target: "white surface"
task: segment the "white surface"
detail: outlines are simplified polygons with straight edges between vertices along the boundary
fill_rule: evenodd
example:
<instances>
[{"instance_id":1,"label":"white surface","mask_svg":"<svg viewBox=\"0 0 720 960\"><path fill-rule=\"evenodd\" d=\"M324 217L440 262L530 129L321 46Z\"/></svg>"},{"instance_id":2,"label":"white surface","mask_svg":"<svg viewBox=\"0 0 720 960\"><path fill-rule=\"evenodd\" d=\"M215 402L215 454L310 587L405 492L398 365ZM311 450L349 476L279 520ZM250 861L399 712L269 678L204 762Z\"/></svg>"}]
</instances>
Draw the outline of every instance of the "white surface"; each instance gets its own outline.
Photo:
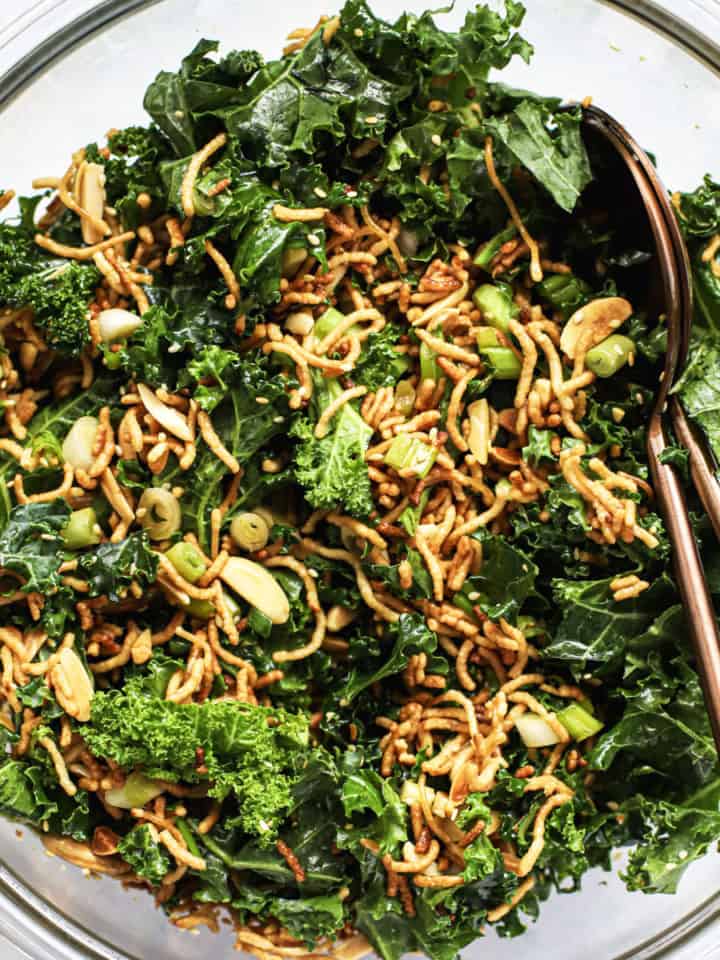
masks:
<instances>
[{"instance_id":1,"label":"white surface","mask_svg":"<svg viewBox=\"0 0 720 960\"><path fill-rule=\"evenodd\" d=\"M72 148L101 136L108 127L142 120L141 101L145 86L159 68L171 69L200 36L222 37L226 45L257 46L268 54L278 52L284 28L313 21L341 0L274 0L271 17L250 0L164 0L85 43L19 94L3 114L3 150L0 174L4 185L27 190L31 176L61 171ZM691 187L707 169L719 173L720 79L670 43L608 7L583 0L526 0L529 11L524 32L539 48L534 68L516 64L506 75L510 82L580 99L591 93L597 103L623 119L642 143L657 152L663 177L674 187ZM519 942L487 940L467 954L490 960L522 960L553 955L553 960L576 960L583 951L593 960L616 956L636 933L640 915L644 936L651 937L720 887L720 858L713 856L692 868L676 899L625 894L616 877L589 878L585 895L568 898L557 896L544 906L541 921ZM44 857L31 836L17 843L14 827L2 821L0 831L3 859L32 887L54 905L143 960L232 956L214 938L183 936L154 912L148 896L124 896L116 883L83 880L77 871ZM93 5L86 0L0 0L0 73L61 24ZM667 0L667 6L690 17L720 41L720 4L715 0ZM673 960L696 960L717 955L719 936L710 934L707 947L694 942L673 952ZM373 0L373 6L390 17L406 7L440 6L438 0ZM31 955L47 960L75 956L36 942ZM0 942L0 960L16 960L25 956ZM0 930L15 938L12 919L0 916ZM30 166L30 159L42 153L42 171ZM455 22L468 3L458 0Z\"/></svg>"}]
</instances>

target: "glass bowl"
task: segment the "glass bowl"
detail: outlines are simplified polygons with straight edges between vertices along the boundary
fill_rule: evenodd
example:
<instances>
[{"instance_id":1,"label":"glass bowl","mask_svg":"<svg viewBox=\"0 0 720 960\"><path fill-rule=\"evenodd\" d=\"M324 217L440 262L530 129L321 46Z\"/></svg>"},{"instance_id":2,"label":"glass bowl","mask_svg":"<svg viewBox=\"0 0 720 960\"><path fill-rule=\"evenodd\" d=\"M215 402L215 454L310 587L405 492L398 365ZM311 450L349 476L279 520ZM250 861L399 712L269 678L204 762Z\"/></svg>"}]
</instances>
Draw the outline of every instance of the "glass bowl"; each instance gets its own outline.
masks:
<instances>
[{"instance_id":1,"label":"glass bowl","mask_svg":"<svg viewBox=\"0 0 720 960\"><path fill-rule=\"evenodd\" d=\"M173 69L201 36L219 38L225 46L256 47L269 56L279 52L285 33L297 25L314 23L328 7L328 0L305 0L301 10L290 0L275 0L271 15L248 2L230 4L223 0L107 0L98 4L84 0L24 0L27 10L0 34L0 104L3 138L0 186L27 192L31 178L64 170L71 150L102 137L107 129L143 120L142 97L146 86L159 69ZM526 0L529 8L523 32L537 48L532 67L516 62L502 75L508 82L579 101L587 96L616 116L657 156L660 173L672 188L693 188L706 171L719 172L720 82L720 6L716 0L672 0L672 12L646 0L622 0L613 4L590 0ZM80 870L47 856L34 833L0 819L0 933L29 960L85 960L193 960L209 952L216 958L233 955L231 933L190 935L171 926L146 894L125 891L116 881L86 878ZM690 960L720 956L720 859L714 852L688 870L676 897L629 895L616 875L595 871L587 876L581 894L555 896L543 906L540 918L519 941L504 941L491 934L465 951L466 957L496 960L519 956L574 960L585 954L596 960L648 960L662 956ZM405 8L421 10L428 0L373 0L377 11L391 19ZM447 22L459 22L469 3L459 0ZM7 957L9 948L0 943L0 956Z\"/></svg>"}]
</instances>

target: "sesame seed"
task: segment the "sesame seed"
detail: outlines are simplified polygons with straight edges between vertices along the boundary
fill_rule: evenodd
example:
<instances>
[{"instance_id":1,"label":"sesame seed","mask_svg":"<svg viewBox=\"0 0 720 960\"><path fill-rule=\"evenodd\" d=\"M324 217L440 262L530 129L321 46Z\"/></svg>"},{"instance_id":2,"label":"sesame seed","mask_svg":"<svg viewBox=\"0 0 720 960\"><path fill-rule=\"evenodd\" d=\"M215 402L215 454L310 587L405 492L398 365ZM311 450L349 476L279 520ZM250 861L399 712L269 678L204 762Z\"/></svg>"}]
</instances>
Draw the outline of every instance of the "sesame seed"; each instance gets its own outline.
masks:
<instances>
[{"instance_id":1,"label":"sesame seed","mask_svg":"<svg viewBox=\"0 0 720 960\"><path fill-rule=\"evenodd\" d=\"M378 118L375 116L368 116L365 118L365 122L369 124L375 124L378 122Z\"/></svg>"},{"instance_id":2,"label":"sesame seed","mask_svg":"<svg viewBox=\"0 0 720 960\"><path fill-rule=\"evenodd\" d=\"M257 396L255 399L257 404L265 405L269 403L269 399L265 397L261 396Z\"/></svg>"},{"instance_id":3,"label":"sesame seed","mask_svg":"<svg viewBox=\"0 0 720 960\"><path fill-rule=\"evenodd\" d=\"M307 237L308 241L314 246L316 246L320 243L320 239L317 234L311 233Z\"/></svg>"},{"instance_id":4,"label":"sesame seed","mask_svg":"<svg viewBox=\"0 0 720 960\"><path fill-rule=\"evenodd\" d=\"M354 29L354 36L360 38L364 35L364 31L360 28L359 27Z\"/></svg>"},{"instance_id":5,"label":"sesame seed","mask_svg":"<svg viewBox=\"0 0 720 960\"><path fill-rule=\"evenodd\" d=\"M349 190L346 194L348 198L354 198L358 196L358 192L354 190Z\"/></svg>"},{"instance_id":6,"label":"sesame seed","mask_svg":"<svg viewBox=\"0 0 720 960\"><path fill-rule=\"evenodd\" d=\"M317 186L314 190L315 195L324 200L327 196L327 192L321 188Z\"/></svg>"},{"instance_id":7,"label":"sesame seed","mask_svg":"<svg viewBox=\"0 0 720 960\"><path fill-rule=\"evenodd\" d=\"M434 134L431 138L431 142L435 145L440 147L442 143L442 139L439 134Z\"/></svg>"}]
</instances>

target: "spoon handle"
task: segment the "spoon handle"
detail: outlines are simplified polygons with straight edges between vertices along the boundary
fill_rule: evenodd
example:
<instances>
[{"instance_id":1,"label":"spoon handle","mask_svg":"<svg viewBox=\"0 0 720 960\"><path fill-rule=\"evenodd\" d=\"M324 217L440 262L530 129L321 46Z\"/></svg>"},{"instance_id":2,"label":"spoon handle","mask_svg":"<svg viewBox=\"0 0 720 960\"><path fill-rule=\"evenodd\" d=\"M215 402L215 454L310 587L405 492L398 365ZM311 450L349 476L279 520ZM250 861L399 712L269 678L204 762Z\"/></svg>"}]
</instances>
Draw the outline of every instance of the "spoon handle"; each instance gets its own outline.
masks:
<instances>
[{"instance_id":1,"label":"spoon handle","mask_svg":"<svg viewBox=\"0 0 720 960\"><path fill-rule=\"evenodd\" d=\"M710 519L716 536L720 541L720 484L715 476L701 442L697 439L677 398L672 398L670 405L670 413L674 431L678 440L690 453L690 469L693 483L706 512Z\"/></svg>"},{"instance_id":2,"label":"spoon handle","mask_svg":"<svg viewBox=\"0 0 720 960\"><path fill-rule=\"evenodd\" d=\"M651 420L648 432L647 449L655 490L674 549L675 573L697 659L708 712L716 745L720 753L720 632L696 542L690 522L682 486L676 473L670 465L661 463L659 457L667 445L660 416L656 413Z\"/></svg>"}]
</instances>

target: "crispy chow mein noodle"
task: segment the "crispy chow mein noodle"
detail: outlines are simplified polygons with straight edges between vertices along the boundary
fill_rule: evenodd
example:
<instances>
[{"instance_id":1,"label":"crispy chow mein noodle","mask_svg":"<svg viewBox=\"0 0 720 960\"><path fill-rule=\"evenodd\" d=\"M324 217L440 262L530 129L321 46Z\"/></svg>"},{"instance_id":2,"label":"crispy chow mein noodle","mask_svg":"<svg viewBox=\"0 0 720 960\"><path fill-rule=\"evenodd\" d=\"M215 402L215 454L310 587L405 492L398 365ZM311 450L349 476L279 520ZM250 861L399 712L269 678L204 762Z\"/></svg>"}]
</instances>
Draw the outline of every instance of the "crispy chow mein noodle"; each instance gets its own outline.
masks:
<instances>
[{"instance_id":1,"label":"crispy chow mein noodle","mask_svg":"<svg viewBox=\"0 0 720 960\"><path fill-rule=\"evenodd\" d=\"M4 551L1 533L0 722L10 735L9 762L52 772L64 800L82 797L97 820L85 841L62 835L53 810L41 820L48 851L86 869L151 889L179 928L218 930L227 903L239 947L267 960L332 956L352 960L369 950L344 883L325 933L305 936L283 899L268 892L267 875L283 877L291 904L336 860L341 874L351 854L378 880L396 915L414 921L433 903L450 903L475 881L479 849L504 879L483 913L488 924L502 924L546 883L548 850L581 803L594 804L589 755L602 723L591 710L596 681L589 673L556 672L543 654L550 600L521 585L531 570L497 557L524 523L550 527L554 510L569 508L579 533L572 561L605 568L609 556L655 557L664 539L643 469L631 473L618 440L598 442L596 423L604 339L574 311L579 333L568 348L569 307L554 305L539 285L572 276L538 221L522 217L525 171L506 168L505 152L489 134L478 149L493 197L503 207L503 230L472 248L459 236L440 239L427 256L395 207L369 204L362 179L337 195L318 185L301 201L268 200L261 214L273 244L282 236L283 273L261 318L251 313L251 276L210 216L235 202L236 137L211 126L174 175L175 201L166 208L145 190L134 196L132 229L106 197L106 186L88 152L77 152L64 175L35 182L53 193L32 237L39 251L61 260L57 270L94 270L83 311L86 337L76 357L63 357L39 308L7 305L0 314L0 467L3 487L0 511L28 510L38 534L23 542L45 558L52 589L38 588L31 568ZM367 802L343 793L345 827L319 867L299 838L294 789L316 753L329 757L339 744L372 770ZM359 475L369 509L340 494L330 502L304 499L294 473L305 447L322 451L307 470ZM278 822L256 816L251 854L268 862L258 889L226 830L245 829L244 782L266 767L271 772L247 790L248 808L280 793ZM178 774L171 754L148 765L135 719L150 697L177 738L178 752L191 745L191 759ZM622 617L652 596L654 575L639 561L609 570L605 601ZM219 335L203 353L182 305L193 269L207 271L203 321L214 330L219 310L233 349ZM145 683L125 721L136 741L120 761L110 743L123 729L98 735L99 716ZM329 52L343 35L341 16L289 35L288 55L304 51L316 35ZM367 115L352 157L359 165L378 148L382 116ZM263 717L238 754L223 761L238 717ZM418 176L424 188L448 198L448 173L425 163ZM377 818L387 813L404 821L393 844L377 831ZM171 381L152 368L181 352L186 369ZM339 437L359 437L339 467L326 452ZM210 898L205 887L220 870L236 893ZM302 757L276 770L266 742ZM178 273L169 321L157 304ZM53 405L63 402L71 411L52 436ZM720 241L715 235L701 254L714 270ZM368 375L369 356L384 349L380 374ZM441 118L449 111L439 94L427 110ZM323 683L343 690L330 710ZM236 427L227 411L250 398ZM242 380L263 371L262 391ZM614 405L617 436L627 408ZM153 336L161 345L157 362L148 357ZM152 870L139 853L154 850ZM359 696L363 722L350 705Z\"/></svg>"}]
</instances>

